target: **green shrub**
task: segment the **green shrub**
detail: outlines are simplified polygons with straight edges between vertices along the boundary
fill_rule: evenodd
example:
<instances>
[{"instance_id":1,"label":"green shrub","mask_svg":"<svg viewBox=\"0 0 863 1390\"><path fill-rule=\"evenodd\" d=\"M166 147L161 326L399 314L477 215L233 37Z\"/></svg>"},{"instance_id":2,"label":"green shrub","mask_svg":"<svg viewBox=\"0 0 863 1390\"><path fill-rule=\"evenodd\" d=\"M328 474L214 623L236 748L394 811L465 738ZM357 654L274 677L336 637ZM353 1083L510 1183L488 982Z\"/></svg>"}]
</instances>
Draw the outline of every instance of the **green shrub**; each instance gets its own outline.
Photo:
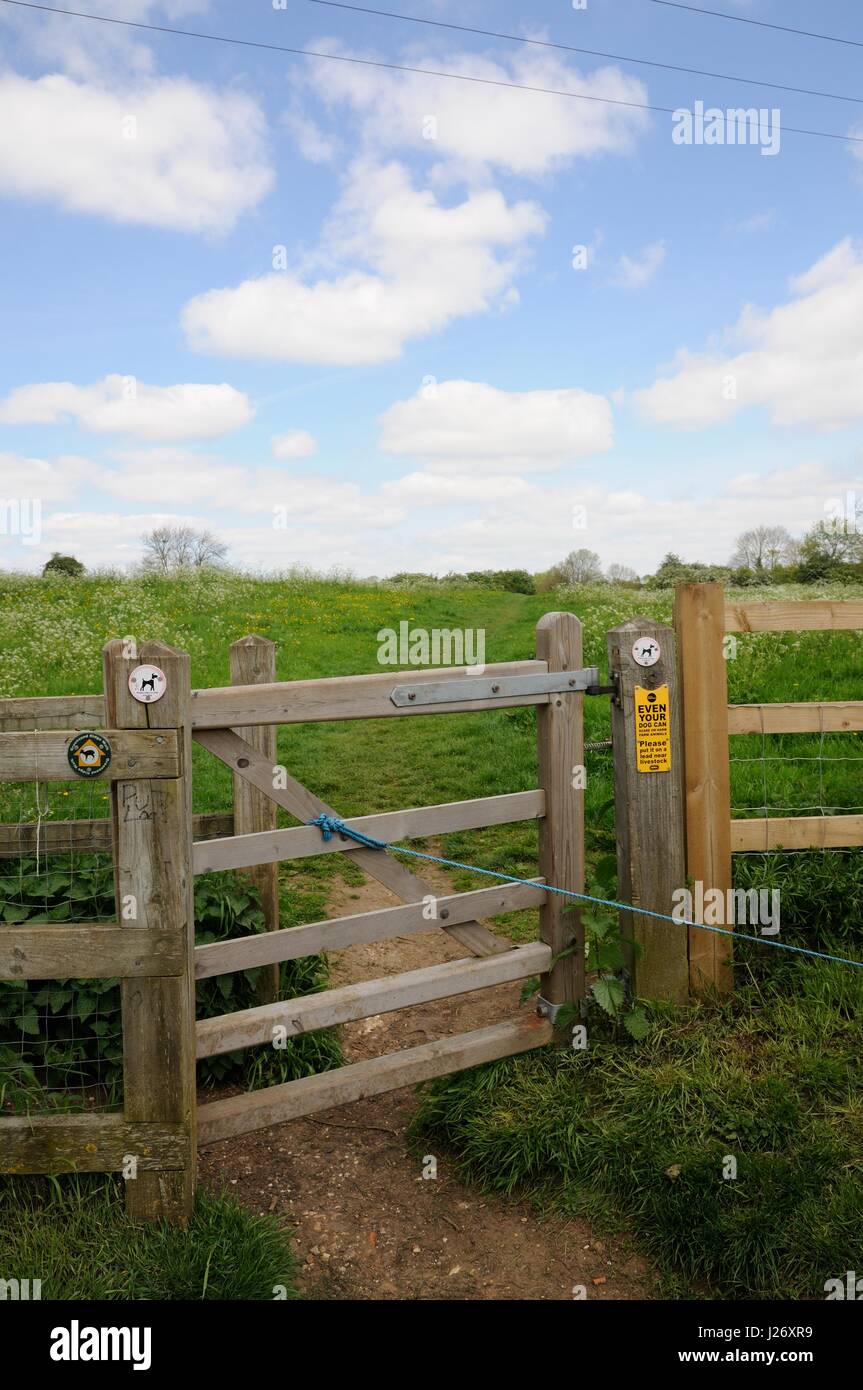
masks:
<instances>
[{"instance_id":1,"label":"green shrub","mask_svg":"<svg viewBox=\"0 0 863 1390\"><path fill-rule=\"evenodd\" d=\"M62 1108L77 1104L86 1091L111 1104L119 1101L122 1084L122 1039L119 1020L120 988L118 980L3 981L0 985L0 1104L27 1111L36 1096L43 1107L51 1091L50 1105ZM35 860L16 861L15 867L0 867L0 921L10 925L26 921L112 920L115 911L112 869L103 856L64 856L52 860L51 869L38 871ZM340 1052L334 1034L324 1031L288 1039L285 1049L248 1049L201 1060L198 1075L205 1084L234 1079L261 1085L309 1074L340 1064ZM266 929L259 897L252 885L232 873L201 875L195 883L196 944L253 935ZM251 969L208 978L196 984L197 1016L202 1019L255 1006L260 969ZM282 997L314 992L323 986L323 961L318 956L282 964L279 981Z\"/></svg>"}]
</instances>

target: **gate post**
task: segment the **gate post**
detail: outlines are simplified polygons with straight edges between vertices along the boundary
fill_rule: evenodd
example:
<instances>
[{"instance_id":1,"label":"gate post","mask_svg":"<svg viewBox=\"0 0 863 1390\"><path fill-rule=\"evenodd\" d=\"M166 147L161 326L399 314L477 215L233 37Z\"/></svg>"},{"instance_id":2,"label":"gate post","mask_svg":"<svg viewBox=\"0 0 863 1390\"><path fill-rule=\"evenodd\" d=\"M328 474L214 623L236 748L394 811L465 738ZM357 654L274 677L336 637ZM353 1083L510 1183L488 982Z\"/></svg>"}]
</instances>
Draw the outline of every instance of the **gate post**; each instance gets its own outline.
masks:
<instances>
[{"instance_id":1,"label":"gate post","mask_svg":"<svg viewBox=\"0 0 863 1390\"><path fill-rule=\"evenodd\" d=\"M612 706L615 816L618 871L618 899L634 906L671 915L673 891L686 886L681 715L678 695L674 630L650 619L637 617L608 632L608 668L618 687ZM623 948L632 976L633 993L641 998L686 1002L689 996L688 928L631 913L620 912L621 935L640 949ZM660 714L652 720L655 734L648 744L652 695ZM667 689L667 701L656 693ZM636 689L645 693L636 701Z\"/></svg>"},{"instance_id":2,"label":"gate post","mask_svg":"<svg viewBox=\"0 0 863 1390\"><path fill-rule=\"evenodd\" d=\"M232 685L250 685L276 682L276 643L257 635L248 635L232 643L230 649L230 672ZM234 835L277 829L277 804L244 778L233 773ZM279 866L276 862L246 869L243 874L260 892L266 932L279 930ZM275 724L236 728L236 732L275 767L277 757L277 730ZM257 998L260 1005L277 1001L279 996L280 966L276 964L262 966L257 987Z\"/></svg>"},{"instance_id":3,"label":"gate post","mask_svg":"<svg viewBox=\"0 0 863 1390\"><path fill-rule=\"evenodd\" d=\"M132 639L109 641L103 652L107 728L177 729L181 755L180 778L119 781L112 784L111 803L117 921L129 931L175 931L184 944L183 963L180 974L123 980L121 987L124 1064L124 1116L127 1121L165 1122L181 1126L187 1137L185 1168L173 1170L140 1172L126 1180L126 1211L134 1220L167 1220L186 1225L194 1205L196 1158L194 931L194 889L192 854L190 659L187 654L158 642L146 642L134 656L127 653ZM167 679L162 697L151 703L139 703L129 691L129 676L136 665L158 665Z\"/></svg>"},{"instance_id":4,"label":"gate post","mask_svg":"<svg viewBox=\"0 0 863 1390\"><path fill-rule=\"evenodd\" d=\"M724 647L726 626L724 588L716 583L678 585L675 598L674 620L678 638L683 699L688 873L693 880L702 882L705 895L709 889L720 889L724 895L732 885L730 780L727 675ZM695 928L689 930L691 986L695 992L710 986L726 994L733 990L732 938Z\"/></svg>"},{"instance_id":5,"label":"gate post","mask_svg":"<svg viewBox=\"0 0 863 1390\"><path fill-rule=\"evenodd\" d=\"M545 793L545 813L539 822L539 871L548 883L577 892L584 892L584 778L583 697L582 693L550 694L548 704L539 706L537 716L539 786ZM541 981L540 997L548 1006L580 1002L585 996L584 938L580 907L556 894L549 894L540 911L540 936L556 956L573 946L571 952L555 963ZM536 627L536 657L547 662L549 672L576 670L582 667L582 624L575 615L563 612L545 614Z\"/></svg>"}]
</instances>

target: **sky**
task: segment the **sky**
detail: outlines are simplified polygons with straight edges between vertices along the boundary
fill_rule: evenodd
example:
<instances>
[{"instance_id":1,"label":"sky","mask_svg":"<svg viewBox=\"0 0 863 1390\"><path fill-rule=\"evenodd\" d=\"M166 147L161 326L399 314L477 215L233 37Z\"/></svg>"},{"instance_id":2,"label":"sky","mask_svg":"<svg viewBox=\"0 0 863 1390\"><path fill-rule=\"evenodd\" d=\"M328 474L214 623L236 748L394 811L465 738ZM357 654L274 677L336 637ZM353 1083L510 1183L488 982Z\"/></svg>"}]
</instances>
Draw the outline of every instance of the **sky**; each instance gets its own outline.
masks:
<instances>
[{"instance_id":1,"label":"sky","mask_svg":"<svg viewBox=\"0 0 863 1390\"><path fill-rule=\"evenodd\" d=\"M797 536L863 489L863 84L859 81L863 17L857 0L697 0L705 9L853 40L842 44L645 0L384 0L380 7L440 23L416 23L309 0L80 0L69 7L115 18L331 55L321 58L52 14L0 1L0 567L37 571L54 551L74 554L91 568L137 566L144 533L163 523L209 528L228 545L231 563L258 572L298 565L365 576L517 567L541 571L581 546L647 574L670 549L690 560L727 563L738 533L758 523L784 525ZM763 111L744 142L729 110ZM457 32L446 24L496 31L511 38Z\"/></svg>"}]
</instances>

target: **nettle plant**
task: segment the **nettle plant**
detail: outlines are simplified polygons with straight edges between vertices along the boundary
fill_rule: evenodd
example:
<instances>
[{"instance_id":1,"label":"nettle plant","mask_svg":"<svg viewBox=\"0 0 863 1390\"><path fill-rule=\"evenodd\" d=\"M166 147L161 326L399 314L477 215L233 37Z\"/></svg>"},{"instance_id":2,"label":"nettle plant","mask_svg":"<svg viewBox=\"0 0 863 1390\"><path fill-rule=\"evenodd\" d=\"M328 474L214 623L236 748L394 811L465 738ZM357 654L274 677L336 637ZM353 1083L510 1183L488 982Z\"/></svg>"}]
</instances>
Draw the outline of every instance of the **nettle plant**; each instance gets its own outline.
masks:
<instances>
[{"instance_id":1,"label":"nettle plant","mask_svg":"<svg viewBox=\"0 0 863 1390\"><path fill-rule=\"evenodd\" d=\"M36 1103L61 1109L76 1108L84 1100L101 1105L118 1103L122 1093L122 1039L120 983L116 979L0 981L0 1107L24 1112ZM26 921L106 921L114 918L113 870L102 856L67 856L54 859L48 872L33 859L16 861L14 868L0 868L0 931ZM250 1086L302 1076L338 1064L338 1045L331 1034L316 1033L289 1040L285 1049L243 1050L199 1062L201 1082L241 1081ZM195 883L195 935L197 944L252 935L267 929L256 889L232 873L203 874ZM206 1018L256 1005L259 968L201 980L196 987L197 1017ZM321 958L311 957L281 966L281 997L312 992L321 987Z\"/></svg>"},{"instance_id":2,"label":"nettle plant","mask_svg":"<svg viewBox=\"0 0 863 1390\"><path fill-rule=\"evenodd\" d=\"M622 1029L636 1041L647 1036L650 1026L645 1007L631 996L628 956L638 955L640 948L636 942L622 937L620 933L617 910L596 904L572 904L563 911L570 914L580 911L584 933L587 976L589 980L588 1010L592 1004L599 1017L609 1021L615 1034ZM615 899L617 891L617 860L615 851L614 804L613 798L591 812L591 847L601 853L587 873L586 894L593 898ZM584 1021L580 1004L568 1004L561 1009L556 1020L556 1027L567 1029ZM570 952L564 951L555 959L561 959Z\"/></svg>"}]
</instances>

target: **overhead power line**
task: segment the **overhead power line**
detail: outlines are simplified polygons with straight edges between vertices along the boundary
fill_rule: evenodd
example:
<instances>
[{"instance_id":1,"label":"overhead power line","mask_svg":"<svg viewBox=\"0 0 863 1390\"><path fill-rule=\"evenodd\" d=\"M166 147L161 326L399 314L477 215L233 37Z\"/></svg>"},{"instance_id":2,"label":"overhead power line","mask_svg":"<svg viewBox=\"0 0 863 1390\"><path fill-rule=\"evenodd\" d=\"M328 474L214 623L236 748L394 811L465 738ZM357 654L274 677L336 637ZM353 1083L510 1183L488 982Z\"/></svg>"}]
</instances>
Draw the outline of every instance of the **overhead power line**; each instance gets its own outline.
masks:
<instances>
[{"instance_id":1,"label":"overhead power line","mask_svg":"<svg viewBox=\"0 0 863 1390\"><path fill-rule=\"evenodd\" d=\"M863 97L851 96L779 83L763 79L727 74L664 62L545 40L499 31L495 31L428 18L348 3L344 0L306 0L309 3L351 12L381 17L484 37L516 42L526 45L624 62L670 71L757 86L798 94L859 104L863 104Z\"/></svg>"},{"instance_id":2,"label":"overhead power line","mask_svg":"<svg viewBox=\"0 0 863 1390\"><path fill-rule=\"evenodd\" d=\"M160 34L191 38L317 59L436 77L481 85L550 95L601 104L673 115L678 108L612 98L560 89L390 62L349 55L328 53L201 31L194 31L78 11L37 3L33 0L1 0L5 4L36 11L57 14ZM847 142L863 144L863 136L788 126L783 124L782 132Z\"/></svg>"},{"instance_id":3,"label":"overhead power line","mask_svg":"<svg viewBox=\"0 0 863 1390\"><path fill-rule=\"evenodd\" d=\"M698 14L716 17L774 30L851 46L863 47L863 41L811 31L755 19L745 16L722 11L710 10L684 3L680 0L652 0L652 2Z\"/></svg>"}]
</instances>

